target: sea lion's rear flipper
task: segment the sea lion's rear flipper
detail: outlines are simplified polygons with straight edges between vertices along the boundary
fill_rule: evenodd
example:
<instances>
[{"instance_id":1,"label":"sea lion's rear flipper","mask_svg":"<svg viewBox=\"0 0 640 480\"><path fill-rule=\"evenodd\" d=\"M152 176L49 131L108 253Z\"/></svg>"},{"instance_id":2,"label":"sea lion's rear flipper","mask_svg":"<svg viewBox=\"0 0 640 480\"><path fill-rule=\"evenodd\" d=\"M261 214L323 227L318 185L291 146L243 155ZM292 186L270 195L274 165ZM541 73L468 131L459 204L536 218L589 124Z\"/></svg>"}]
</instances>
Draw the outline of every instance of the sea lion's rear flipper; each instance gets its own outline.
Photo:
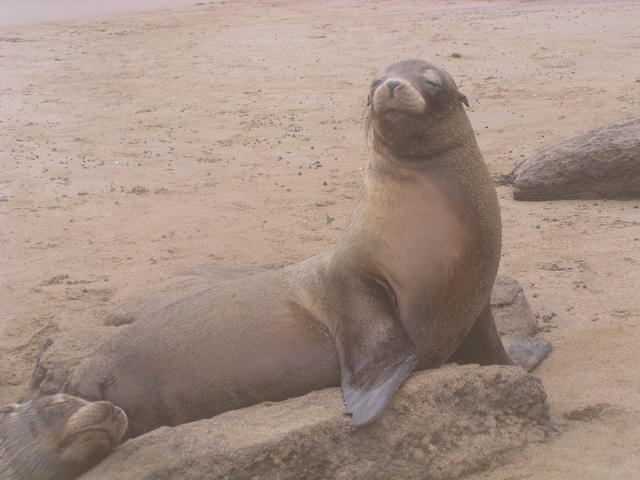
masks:
<instances>
[{"instance_id":1,"label":"sea lion's rear flipper","mask_svg":"<svg viewBox=\"0 0 640 480\"><path fill-rule=\"evenodd\" d=\"M336 315L335 340L341 368L341 382L346 409L346 413L352 416L351 425L365 424L375 419L392 399L394 394L415 367L417 356L415 347L398 319L394 301L385 287L376 280L368 279L350 285L338 295L341 299L339 307L335 309Z\"/></svg>"},{"instance_id":2,"label":"sea lion's rear flipper","mask_svg":"<svg viewBox=\"0 0 640 480\"><path fill-rule=\"evenodd\" d=\"M506 351L498 334L490 305L487 305L482 312L456 351L449 360L449 362L461 364L478 363L481 365L510 365L514 363L510 358Z\"/></svg>"},{"instance_id":3,"label":"sea lion's rear flipper","mask_svg":"<svg viewBox=\"0 0 640 480\"><path fill-rule=\"evenodd\" d=\"M540 337L535 337L521 334L523 335L511 335L502 337L502 342L507 353L515 363L530 372L545 359L552 349L551 343Z\"/></svg>"},{"instance_id":4,"label":"sea lion's rear flipper","mask_svg":"<svg viewBox=\"0 0 640 480\"><path fill-rule=\"evenodd\" d=\"M498 334L490 305L487 305L465 338L449 361L458 364L478 363L482 365L500 364L509 365L518 365L530 371L538 365L547 355L551 350L551 344L542 338L520 335L505 336L501 339Z\"/></svg>"}]
</instances>

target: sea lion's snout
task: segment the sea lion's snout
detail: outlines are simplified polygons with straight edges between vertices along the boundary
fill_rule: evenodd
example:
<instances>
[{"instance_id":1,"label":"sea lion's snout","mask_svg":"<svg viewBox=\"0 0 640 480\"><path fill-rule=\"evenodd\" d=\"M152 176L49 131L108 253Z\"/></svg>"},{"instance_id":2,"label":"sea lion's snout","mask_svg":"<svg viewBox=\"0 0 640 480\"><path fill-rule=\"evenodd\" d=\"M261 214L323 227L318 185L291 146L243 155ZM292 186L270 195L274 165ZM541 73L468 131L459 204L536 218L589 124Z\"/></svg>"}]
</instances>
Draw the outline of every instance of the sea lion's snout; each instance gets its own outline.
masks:
<instances>
[{"instance_id":1,"label":"sea lion's snout","mask_svg":"<svg viewBox=\"0 0 640 480\"><path fill-rule=\"evenodd\" d=\"M396 87L402 84L400 81L396 80L390 80L386 82L385 83L386 87L388 88L390 97L393 98L394 91Z\"/></svg>"},{"instance_id":2,"label":"sea lion's snout","mask_svg":"<svg viewBox=\"0 0 640 480\"><path fill-rule=\"evenodd\" d=\"M378 83L374 88L372 98L372 110L374 115L379 116L390 116L397 117L400 115L418 115L424 113L427 105L425 99L421 93L411 82L404 78L395 76Z\"/></svg>"},{"instance_id":3,"label":"sea lion's snout","mask_svg":"<svg viewBox=\"0 0 640 480\"><path fill-rule=\"evenodd\" d=\"M84 408L87 412L83 421L87 425L93 424L93 429L97 424L110 433L113 439L116 444L121 440L128 426L128 417L122 409L113 403L106 401L101 401L97 402L89 403Z\"/></svg>"},{"instance_id":4,"label":"sea lion's snout","mask_svg":"<svg viewBox=\"0 0 640 480\"><path fill-rule=\"evenodd\" d=\"M70 438L76 437L80 435L86 435L90 437L101 431L109 437L112 446L117 445L122 439L127 428L128 422L128 418L122 409L108 401L89 402L71 397L76 404L77 410L72 413L68 413L69 417L64 428L65 434Z\"/></svg>"}]
</instances>

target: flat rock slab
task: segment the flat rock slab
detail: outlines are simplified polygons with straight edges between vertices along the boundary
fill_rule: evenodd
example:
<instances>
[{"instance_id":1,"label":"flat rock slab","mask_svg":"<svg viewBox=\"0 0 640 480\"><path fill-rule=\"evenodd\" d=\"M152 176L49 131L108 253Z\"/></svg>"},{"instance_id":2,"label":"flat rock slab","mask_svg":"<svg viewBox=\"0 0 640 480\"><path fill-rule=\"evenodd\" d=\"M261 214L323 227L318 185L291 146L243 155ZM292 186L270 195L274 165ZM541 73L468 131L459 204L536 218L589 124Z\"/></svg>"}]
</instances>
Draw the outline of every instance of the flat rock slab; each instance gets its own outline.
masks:
<instances>
[{"instance_id":1,"label":"flat rock slab","mask_svg":"<svg viewBox=\"0 0 640 480\"><path fill-rule=\"evenodd\" d=\"M480 470L504 453L520 447L528 442L545 440L552 431L545 394L541 382L518 367L451 366L415 373L401 389L383 415L371 425L352 427L343 412L341 392L335 387L278 403L266 403L173 428L164 427L127 442L93 470L82 476L81 480L130 480L274 479L346 479L454 479L467 472Z\"/></svg>"},{"instance_id":2,"label":"flat rock slab","mask_svg":"<svg viewBox=\"0 0 640 480\"><path fill-rule=\"evenodd\" d=\"M603 127L545 149L534 156L527 159L516 167L510 176L514 186L514 199L520 200L595 199L640 199L640 117L632 120Z\"/></svg>"},{"instance_id":3,"label":"flat rock slab","mask_svg":"<svg viewBox=\"0 0 640 480\"><path fill-rule=\"evenodd\" d=\"M491 298L491 304L497 329L507 353L515 363L530 371L538 365L552 350L551 343L541 337L534 336L538 331L537 323L526 298L523 288L514 278L504 275L498 275L495 281Z\"/></svg>"}]
</instances>

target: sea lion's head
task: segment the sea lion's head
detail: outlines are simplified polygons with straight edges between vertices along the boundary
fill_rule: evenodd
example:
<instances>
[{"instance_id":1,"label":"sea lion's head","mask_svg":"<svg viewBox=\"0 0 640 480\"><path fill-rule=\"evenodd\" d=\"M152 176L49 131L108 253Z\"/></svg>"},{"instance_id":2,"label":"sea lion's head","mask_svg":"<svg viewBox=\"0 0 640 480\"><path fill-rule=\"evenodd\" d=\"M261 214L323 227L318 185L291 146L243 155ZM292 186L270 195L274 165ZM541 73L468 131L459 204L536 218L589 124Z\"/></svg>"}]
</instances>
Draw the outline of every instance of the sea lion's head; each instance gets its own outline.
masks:
<instances>
[{"instance_id":1,"label":"sea lion's head","mask_svg":"<svg viewBox=\"0 0 640 480\"><path fill-rule=\"evenodd\" d=\"M109 454L121 440L127 428L127 417L120 408L106 401L90 402L67 394L58 394L36 398L25 402L13 404L0 408L0 474L3 468L7 468L6 479L58 480L70 479L89 469Z\"/></svg>"},{"instance_id":2,"label":"sea lion's head","mask_svg":"<svg viewBox=\"0 0 640 480\"><path fill-rule=\"evenodd\" d=\"M399 157L419 158L435 154L469 136L470 127L463 105L468 105L466 97L459 91L453 79L447 72L428 62L417 59L410 59L395 63L380 71L373 79L368 102L370 109L368 123L373 132L374 144L382 144Z\"/></svg>"}]
</instances>

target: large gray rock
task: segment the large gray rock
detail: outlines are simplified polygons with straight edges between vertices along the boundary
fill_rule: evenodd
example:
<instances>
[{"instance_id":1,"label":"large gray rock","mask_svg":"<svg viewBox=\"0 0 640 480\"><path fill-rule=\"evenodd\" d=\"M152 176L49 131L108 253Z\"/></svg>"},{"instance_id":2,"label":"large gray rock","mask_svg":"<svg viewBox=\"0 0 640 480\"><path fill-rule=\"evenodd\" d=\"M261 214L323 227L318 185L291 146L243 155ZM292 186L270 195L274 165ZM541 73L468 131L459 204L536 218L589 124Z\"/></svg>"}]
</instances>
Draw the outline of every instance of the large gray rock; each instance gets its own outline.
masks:
<instances>
[{"instance_id":1,"label":"large gray rock","mask_svg":"<svg viewBox=\"0 0 640 480\"><path fill-rule=\"evenodd\" d=\"M594 199L627 199L640 198L640 117L632 120L606 126L547 148L518 165L511 174L514 187L514 199L519 200Z\"/></svg>"},{"instance_id":2,"label":"large gray rock","mask_svg":"<svg viewBox=\"0 0 640 480\"><path fill-rule=\"evenodd\" d=\"M524 335L534 335L537 331L537 323L524 293L523 289L517 280L506 275L498 275L495 280L491 298L491 304L498 332L501 336L521 334Z\"/></svg>"},{"instance_id":3,"label":"large gray rock","mask_svg":"<svg viewBox=\"0 0 640 480\"><path fill-rule=\"evenodd\" d=\"M538 331L537 323L526 298L522 287L514 278L504 275L498 275L495 281L491 298L491 303L497 329L506 350L513 361L529 371L533 370L552 350L552 344L541 337L534 336Z\"/></svg>"},{"instance_id":4,"label":"large gray rock","mask_svg":"<svg viewBox=\"0 0 640 480\"><path fill-rule=\"evenodd\" d=\"M400 390L389 407L378 420L364 427L351 427L344 415L340 390L336 388L319 391L283 402L262 404L173 428L164 427L127 442L96 468L82 476L80 480L130 480L297 479L368 479L454 479L465 473L485 468L500 455L518 448L529 442L545 440L552 430L544 391L540 381L519 368L501 366L481 367L472 366L450 366L414 374Z\"/></svg>"}]
</instances>

